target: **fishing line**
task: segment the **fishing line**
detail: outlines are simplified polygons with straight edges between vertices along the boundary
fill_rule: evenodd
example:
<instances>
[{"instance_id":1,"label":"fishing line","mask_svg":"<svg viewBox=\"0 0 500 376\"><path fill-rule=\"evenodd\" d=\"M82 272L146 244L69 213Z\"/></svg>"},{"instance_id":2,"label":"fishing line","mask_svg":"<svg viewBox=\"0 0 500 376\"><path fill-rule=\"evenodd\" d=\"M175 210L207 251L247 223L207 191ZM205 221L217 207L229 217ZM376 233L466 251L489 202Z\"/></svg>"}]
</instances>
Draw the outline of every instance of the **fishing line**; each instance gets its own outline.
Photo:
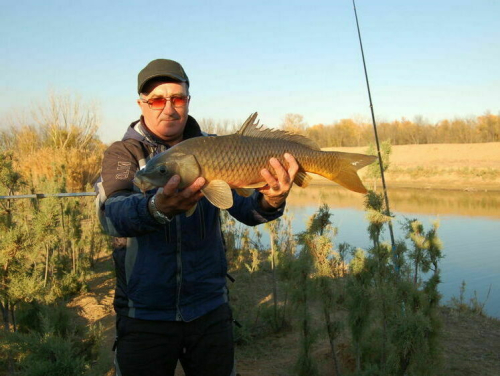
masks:
<instances>
[{"instance_id":1,"label":"fishing line","mask_svg":"<svg viewBox=\"0 0 500 376\"><path fill-rule=\"evenodd\" d=\"M36 194L16 195L4 196L0 196L0 199L23 199L27 198L40 199L52 197L60 198L71 197L94 196L98 194L94 192L80 192L78 193L68 193L46 194Z\"/></svg>"},{"instance_id":2,"label":"fishing line","mask_svg":"<svg viewBox=\"0 0 500 376\"><path fill-rule=\"evenodd\" d=\"M380 145L378 135L376 122L375 118L373 105L367 70L363 47L359 23L356 9L355 0L352 0L356 22L358 35L362 58L368 94L372 120L377 150L382 183L386 208L386 215L390 216L390 212L389 201L385 179L382 159L380 149ZM396 250L392 221L388 221L388 223L392 247L393 259L397 273L399 270L397 259Z\"/></svg>"}]
</instances>

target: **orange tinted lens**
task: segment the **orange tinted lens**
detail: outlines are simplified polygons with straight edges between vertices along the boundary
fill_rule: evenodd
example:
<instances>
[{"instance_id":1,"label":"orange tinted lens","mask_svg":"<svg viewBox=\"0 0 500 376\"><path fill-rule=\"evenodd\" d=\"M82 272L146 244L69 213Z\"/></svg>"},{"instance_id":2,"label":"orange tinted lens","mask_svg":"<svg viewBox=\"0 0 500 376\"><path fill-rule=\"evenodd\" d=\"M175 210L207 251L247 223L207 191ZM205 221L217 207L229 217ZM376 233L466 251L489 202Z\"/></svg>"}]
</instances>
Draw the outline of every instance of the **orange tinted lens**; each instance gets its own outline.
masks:
<instances>
[{"instance_id":1,"label":"orange tinted lens","mask_svg":"<svg viewBox=\"0 0 500 376\"><path fill-rule=\"evenodd\" d=\"M164 108L166 103L166 99L164 98L153 98L148 101L149 104L152 109L162 109Z\"/></svg>"},{"instance_id":2,"label":"orange tinted lens","mask_svg":"<svg viewBox=\"0 0 500 376\"><path fill-rule=\"evenodd\" d=\"M177 107L181 107L186 105L188 101L188 97L187 96L185 97L172 97L171 99L173 106Z\"/></svg>"}]
</instances>

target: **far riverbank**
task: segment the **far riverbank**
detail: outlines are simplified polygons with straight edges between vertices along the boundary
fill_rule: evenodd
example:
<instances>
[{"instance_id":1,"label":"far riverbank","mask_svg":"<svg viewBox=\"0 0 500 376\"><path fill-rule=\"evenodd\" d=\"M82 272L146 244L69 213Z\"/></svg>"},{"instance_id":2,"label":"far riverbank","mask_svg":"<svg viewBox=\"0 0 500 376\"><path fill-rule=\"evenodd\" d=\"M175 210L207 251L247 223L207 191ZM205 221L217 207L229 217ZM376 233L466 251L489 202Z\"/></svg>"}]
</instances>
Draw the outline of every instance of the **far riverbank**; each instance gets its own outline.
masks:
<instances>
[{"instance_id":1,"label":"far riverbank","mask_svg":"<svg viewBox=\"0 0 500 376\"><path fill-rule=\"evenodd\" d=\"M390 158L390 165L385 175L386 181L389 188L406 188L460 190L465 191L500 191L500 142L493 143L455 144L392 145L392 152ZM344 147L342 148L326 148L322 149L356 153L366 153L368 147ZM359 173L367 187L373 188L373 183L364 178L366 168ZM326 183L329 181L321 177L314 176L313 183Z\"/></svg>"}]
</instances>

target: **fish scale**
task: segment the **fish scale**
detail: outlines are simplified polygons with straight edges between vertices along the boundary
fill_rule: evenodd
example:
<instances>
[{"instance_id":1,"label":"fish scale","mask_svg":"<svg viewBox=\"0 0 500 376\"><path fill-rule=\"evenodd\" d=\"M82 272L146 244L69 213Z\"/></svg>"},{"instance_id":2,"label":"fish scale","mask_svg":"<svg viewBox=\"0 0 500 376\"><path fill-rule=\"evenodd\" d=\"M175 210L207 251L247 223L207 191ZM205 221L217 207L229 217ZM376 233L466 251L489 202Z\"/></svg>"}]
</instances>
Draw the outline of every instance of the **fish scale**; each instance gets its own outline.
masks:
<instances>
[{"instance_id":1,"label":"fish scale","mask_svg":"<svg viewBox=\"0 0 500 376\"><path fill-rule=\"evenodd\" d=\"M206 143L208 147L196 154L196 158L202 169L202 174L208 181L216 179L225 180L231 187L236 187L248 184L252 184L263 180L260 171L264 168L274 171L269 162L270 158L277 158L286 168L287 164L282 155L287 152L293 155L298 160L302 161L301 165L308 171L319 169L310 161L317 161L322 162L323 158L311 158L307 156L315 151L290 143L285 144L279 140L254 139L249 137L241 136L231 138L217 137L211 137ZM232 148L238 151L234 154L230 152ZM186 152L190 145L185 145Z\"/></svg>"}]
</instances>

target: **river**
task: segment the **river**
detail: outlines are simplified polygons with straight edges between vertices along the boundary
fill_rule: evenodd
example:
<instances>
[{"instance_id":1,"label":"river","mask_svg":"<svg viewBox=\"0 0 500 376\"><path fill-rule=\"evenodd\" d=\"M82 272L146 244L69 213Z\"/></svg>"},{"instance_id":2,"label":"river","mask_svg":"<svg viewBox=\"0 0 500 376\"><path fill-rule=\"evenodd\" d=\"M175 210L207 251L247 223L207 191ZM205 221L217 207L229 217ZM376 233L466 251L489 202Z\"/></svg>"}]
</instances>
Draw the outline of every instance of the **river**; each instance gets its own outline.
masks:
<instances>
[{"instance_id":1,"label":"river","mask_svg":"<svg viewBox=\"0 0 500 376\"><path fill-rule=\"evenodd\" d=\"M454 296L458 298L462 281L466 282L465 298L467 302L477 294L478 302L485 302L485 312L491 316L500 318L500 192L476 192L423 190L395 189L388 191L391 210L395 216L393 226L396 238L401 239L404 234L400 227L405 218L415 218L422 222L426 231L430 229L433 222L438 219L440 225L438 234L443 243L443 251L444 257L441 262L442 280L439 291L443 294L442 303L446 303ZM322 203L328 204L333 214L332 221L339 233L335 239L336 244L347 242L353 246L368 249L371 244L366 229L368 223L365 217L363 202L364 196L333 185L323 185L313 184L305 189L294 187L288 200L287 215L293 215L293 232L297 233L304 230L308 219ZM387 228L382 237L389 243L389 232Z\"/></svg>"}]
</instances>

